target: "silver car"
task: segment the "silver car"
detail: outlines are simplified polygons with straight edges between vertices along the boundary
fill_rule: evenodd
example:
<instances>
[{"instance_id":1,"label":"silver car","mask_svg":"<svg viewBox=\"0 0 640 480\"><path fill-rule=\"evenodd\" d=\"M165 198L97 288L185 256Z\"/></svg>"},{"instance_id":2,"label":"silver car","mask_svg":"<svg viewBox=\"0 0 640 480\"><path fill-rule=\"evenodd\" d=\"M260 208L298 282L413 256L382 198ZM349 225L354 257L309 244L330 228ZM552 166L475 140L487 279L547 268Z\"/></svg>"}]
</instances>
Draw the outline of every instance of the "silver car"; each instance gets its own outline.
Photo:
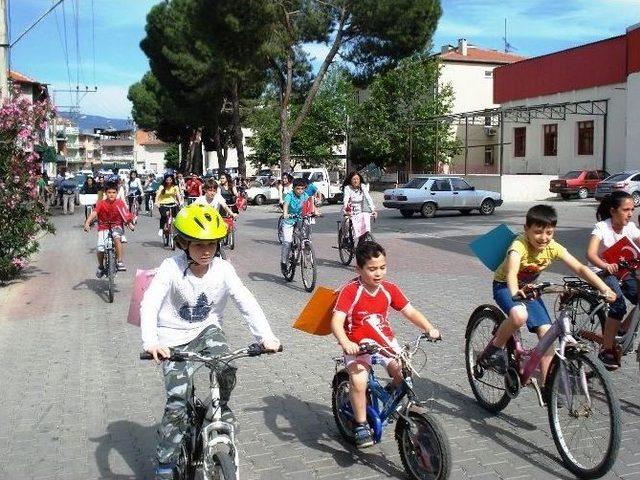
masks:
<instances>
[{"instance_id":1,"label":"silver car","mask_svg":"<svg viewBox=\"0 0 640 480\"><path fill-rule=\"evenodd\" d=\"M477 210L484 215L494 214L495 207L502 205L501 193L483 190L478 190L459 177L418 176L411 179L404 187L385 190L383 205L388 208L398 208L403 216L407 218L412 217L415 212L420 212L423 217L433 217L437 210L458 210L463 214L468 214L473 210Z\"/></svg>"},{"instance_id":2,"label":"silver car","mask_svg":"<svg viewBox=\"0 0 640 480\"><path fill-rule=\"evenodd\" d=\"M614 192L619 191L623 191L629 193L633 198L634 206L640 206L640 170L635 170L631 171L626 171L612 175L605 179L597 185L594 196L596 200L600 200Z\"/></svg>"}]
</instances>

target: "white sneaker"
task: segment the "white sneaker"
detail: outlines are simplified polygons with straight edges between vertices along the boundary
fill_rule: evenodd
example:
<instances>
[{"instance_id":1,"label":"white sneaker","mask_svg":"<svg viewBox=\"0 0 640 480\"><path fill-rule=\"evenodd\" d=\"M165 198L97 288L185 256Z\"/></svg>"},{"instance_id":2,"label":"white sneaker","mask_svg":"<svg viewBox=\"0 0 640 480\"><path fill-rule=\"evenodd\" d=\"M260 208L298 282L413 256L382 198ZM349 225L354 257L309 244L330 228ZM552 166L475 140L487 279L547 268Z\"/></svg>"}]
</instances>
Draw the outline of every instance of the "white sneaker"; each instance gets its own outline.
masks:
<instances>
[{"instance_id":1,"label":"white sneaker","mask_svg":"<svg viewBox=\"0 0 640 480\"><path fill-rule=\"evenodd\" d=\"M159 237L163 237L163 229L159 229L158 231L158 235Z\"/></svg>"},{"instance_id":2,"label":"white sneaker","mask_svg":"<svg viewBox=\"0 0 640 480\"><path fill-rule=\"evenodd\" d=\"M122 235L121 239L122 243L127 243L127 240L125 235Z\"/></svg>"}]
</instances>

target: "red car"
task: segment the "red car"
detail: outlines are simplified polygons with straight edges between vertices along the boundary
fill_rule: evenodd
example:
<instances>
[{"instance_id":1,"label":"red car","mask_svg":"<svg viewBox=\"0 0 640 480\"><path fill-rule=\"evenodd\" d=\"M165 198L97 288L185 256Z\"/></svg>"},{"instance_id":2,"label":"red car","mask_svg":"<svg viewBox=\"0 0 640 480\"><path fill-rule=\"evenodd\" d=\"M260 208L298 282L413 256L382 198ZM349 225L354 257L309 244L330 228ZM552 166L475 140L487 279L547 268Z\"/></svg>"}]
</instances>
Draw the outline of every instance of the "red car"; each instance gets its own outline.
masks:
<instances>
[{"instance_id":1,"label":"red car","mask_svg":"<svg viewBox=\"0 0 640 480\"><path fill-rule=\"evenodd\" d=\"M550 180L550 192L560 194L563 199L567 199L575 195L582 200L595 193L597 184L609 176L608 172L601 170L577 170L571 171L562 176L557 180Z\"/></svg>"}]
</instances>

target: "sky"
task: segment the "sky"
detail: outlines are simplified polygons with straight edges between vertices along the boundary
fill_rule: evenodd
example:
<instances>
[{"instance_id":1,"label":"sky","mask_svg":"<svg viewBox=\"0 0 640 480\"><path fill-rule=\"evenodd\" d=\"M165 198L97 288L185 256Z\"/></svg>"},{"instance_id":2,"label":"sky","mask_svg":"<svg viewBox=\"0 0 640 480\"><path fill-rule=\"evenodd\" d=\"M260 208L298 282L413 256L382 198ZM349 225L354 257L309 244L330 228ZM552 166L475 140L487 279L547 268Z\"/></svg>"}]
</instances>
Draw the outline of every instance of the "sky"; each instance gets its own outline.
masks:
<instances>
[{"instance_id":1,"label":"sky","mask_svg":"<svg viewBox=\"0 0 640 480\"><path fill-rule=\"evenodd\" d=\"M69 105L76 105L75 95L62 91L97 87L97 92L84 95L79 104L82 113L125 119L130 117L131 106L126 98L128 87L140 79L148 69L148 62L138 45L143 37L147 11L159 0L65 0L11 49L11 68L50 86L60 110L66 110ZM445 44L456 44L459 38L466 38L470 43L487 48L503 50L504 22L506 17L508 42L515 48L514 53L525 56L536 56L623 34L628 26L640 23L640 0L441 0L443 12L433 42L435 51ZM9 27L11 43L42 14L54 4L56 0L9 0L10 18ZM329 47L321 44L307 45L307 49L320 63Z\"/></svg>"}]
</instances>

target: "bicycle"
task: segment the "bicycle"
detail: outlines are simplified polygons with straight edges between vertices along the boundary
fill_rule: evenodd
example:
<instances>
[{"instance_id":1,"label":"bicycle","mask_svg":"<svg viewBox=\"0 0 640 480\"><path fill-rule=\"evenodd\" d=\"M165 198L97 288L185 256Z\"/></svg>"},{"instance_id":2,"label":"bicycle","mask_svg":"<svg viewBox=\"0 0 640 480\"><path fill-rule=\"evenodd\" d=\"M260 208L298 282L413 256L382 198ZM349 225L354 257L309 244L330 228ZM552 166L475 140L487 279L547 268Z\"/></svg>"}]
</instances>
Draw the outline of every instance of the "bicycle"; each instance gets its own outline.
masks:
<instances>
[{"instance_id":1,"label":"bicycle","mask_svg":"<svg viewBox=\"0 0 640 480\"><path fill-rule=\"evenodd\" d=\"M599 346L602 344L602 334L607 316L607 309L588 296L574 295L566 295L559 298L556 308L566 308L570 313L573 334L578 336ZM625 356L632 351L640 328L640 310L638 306L638 299L632 309L622 323L625 327L624 331L615 336L615 344L621 356ZM640 260L634 260L618 262L618 269L627 270L631 276L635 278L640 288L640 280L637 275L640 268ZM575 284L584 283L579 279L572 277L564 277L565 284ZM640 369L640 344L636 350L636 360Z\"/></svg>"},{"instance_id":2,"label":"bicycle","mask_svg":"<svg viewBox=\"0 0 640 480\"><path fill-rule=\"evenodd\" d=\"M235 429L232 424L221 420L220 391L215 369L219 363L228 363L239 358L259 356L268 352L259 344L252 344L247 347L224 355L208 356L192 352L171 351L171 356L166 360L176 362L187 361L200 363L209 369L210 397L202 400L196 396L195 387L191 381L187 410L189 421L189 427L183 438L181 452L174 468L174 480L192 480L196 477L197 469L201 469L204 480L239 480L239 455L235 442ZM141 352L140 360L153 360L153 356L147 352ZM278 352L284 350L281 345Z\"/></svg>"},{"instance_id":3,"label":"bicycle","mask_svg":"<svg viewBox=\"0 0 640 480\"><path fill-rule=\"evenodd\" d=\"M349 265L355 255L355 250L357 246L354 238L352 224L351 215L343 215L342 219L337 221L338 225L338 246L336 247L339 251L340 259L343 265ZM376 241L370 231L367 231L358 241L358 243L362 241ZM375 220L375 216L370 213L370 214Z\"/></svg>"},{"instance_id":4,"label":"bicycle","mask_svg":"<svg viewBox=\"0 0 640 480\"><path fill-rule=\"evenodd\" d=\"M85 221L89 217L96 205L98 196L97 194L80 194L79 197L80 204L84 206L85 212Z\"/></svg>"},{"instance_id":5,"label":"bicycle","mask_svg":"<svg viewBox=\"0 0 640 480\"><path fill-rule=\"evenodd\" d=\"M277 226L277 235L279 243L282 244L284 240L283 233L284 218L284 214L281 214L278 219Z\"/></svg>"},{"instance_id":6,"label":"bicycle","mask_svg":"<svg viewBox=\"0 0 640 480\"><path fill-rule=\"evenodd\" d=\"M233 216L224 216L223 219L227 225L227 234L222 241L223 245L228 247L230 250L234 250L235 246L235 231L236 229L235 224L235 220Z\"/></svg>"},{"instance_id":7,"label":"bicycle","mask_svg":"<svg viewBox=\"0 0 640 480\"><path fill-rule=\"evenodd\" d=\"M433 340L425 334L421 334L414 342L408 343L398 352L393 352L371 343L361 345L361 354L380 354L394 358L401 366L403 377L403 383L392 391L382 386L371 368L369 372L367 394L367 421L372 431L375 444L381 442L383 429L397 419L395 434L401 460L406 472L414 479L427 479L442 480L448 478L451 468L451 459L450 446L445 431L438 420L429 412L426 402L419 401L414 390L412 374L419 375L410 362L420 347L420 342L425 339L434 342L441 339ZM350 443L355 443L355 421L349 397L349 376L344 364L343 357L334 358L336 371L332 383L332 411L338 429L343 437Z\"/></svg>"},{"instance_id":8,"label":"bicycle","mask_svg":"<svg viewBox=\"0 0 640 480\"><path fill-rule=\"evenodd\" d=\"M161 205L161 207L167 207L167 218L163 228L163 243L165 247L169 247L171 250L175 250L175 245L174 236L172 235L173 213L173 209L178 206L176 203Z\"/></svg>"},{"instance_id":9,"label":"bicycle","mask_svg":"<svg viewBox=\"0 0 640 480\"><path fill-rule=\"evenodd\" d=\"M149 217L153 217L153 211L156 191L146 191L145 193L145 197L146 205Z\"/></svg>"},{"instance_id":10,"label":"bicycle","mask_svg":"<svg viewBox=\"0 0 640 480\"><path fill-rule=\"evenodd\" d=\"M300 264L300 271L304 287L307 292L311 292L315 287L317 276L317 268L315 262L315 254L313 245L310 239L310 220L316 216L313 213L306 215L293 215L289 216L297 219L294 227L290 251L287 260L287 267L283 274L286 281L291 282L295 275L296 265Z\"/></svg>"},{"instance_id":11,"label":"bicycle","mask_svg":"<svg viewBox=\"0 0 640 480\"><path fill-rule=\"evenodd\" d=\"M492 341L498 327L506 318L503 312L494 305L486 304L475 309L468 322L465 334L465 359L467 374L474 396L481 406L489 412L497 413L504 409L513 398L517 397L523 386L531 385L536 392L540 406L547 407L550 426L555 445L567 469L580 478L595 478L603 476L612 468L617 456L621 439L621 410L608 372L590 351L589 345L572 337L570 312L565 308L561 309L551 327L534 348L527 349L523 347L519 330L510 338L506 346L508 368L504 375L492 369L485 369L479 361ZM531 288L529 299L548 293L577 294L591 297L599 303L605 303L601 294L581 285L560 285L549 283L542 283ZM541 358L557 339L559 344L549 369L543 394L535 377ZM591 419L594 424L590 432L587 424ZM578 435L583 430L587 430L586 435Z\"/></svg>"},{"instance_id":12,"label":"bicycle","mask_svg":"<svg viewBox=\"0 0 640 480\"><path fill-rule=\"evenodd\" d=\"M108 282L108 286L107 290L108 294L108 302L113 304L115 293L115 279L117 272L117 262L115 252L115 243L113 235L113 224L109 223L108 232L104 242L104 261L103 269L106 274Z\"/></svg>"},{"instance_id":13,"label":"bicycle","mask_svg":"<svg viewBox=\"0 0 640 480\"><path fill-rule=\"evenodd\" d=\"M138 194L131 194L127 196L131 205L130 213L132 214L133 221L134 225L137 224L137 220L139 212L140 204L139 206L138 200L142 197Z\"/></svg>"}]
</instances>

